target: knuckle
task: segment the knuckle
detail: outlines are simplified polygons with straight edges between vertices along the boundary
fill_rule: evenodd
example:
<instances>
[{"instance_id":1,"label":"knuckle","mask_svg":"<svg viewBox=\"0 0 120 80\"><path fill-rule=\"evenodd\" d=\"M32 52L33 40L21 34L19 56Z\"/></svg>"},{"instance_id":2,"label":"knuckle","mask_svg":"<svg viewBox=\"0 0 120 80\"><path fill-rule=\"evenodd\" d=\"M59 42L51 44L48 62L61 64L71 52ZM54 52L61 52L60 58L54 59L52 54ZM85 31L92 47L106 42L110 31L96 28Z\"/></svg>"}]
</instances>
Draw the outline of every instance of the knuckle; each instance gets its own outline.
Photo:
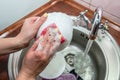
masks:
<instances>
[{"instance_id":1,"label":"knuckle","mask_svg":"<svg viewBox=\"0 0 120 80\"><path fill-rule=\"evenodd\" d=\"M37 53L35 54L36 58L41 58L42 56L42 54Z\"/></svg>"},{"instance_id":2,"label":"knuckle","mask_svg":"<svg viewBox=\"0 0 120 80\"><path fill-rule=\"evenodd\" d=\"M45 20L44 18L41 18L40 21L41 25Z\"/></svg>"},{"instance_id":3,"label":"knuckle","mask_svg":"<svg viewBox=\"0 0 120 80\"><path fill-rule=\"evenodd\" d=\"M49 59L48 58L45 54L44 57L43 55L41 59L44 63L45 62Z\"/></svg>"},{"instance_id":4,"label":"knuckle","mask_svg":"<svg viewBox=\"0 0 120 80\"><path fill-rule=\"evenodd\" d=\"M30 18L26 18L25 21L28 21L29 19Z\"/></svg>"}]
</instances>

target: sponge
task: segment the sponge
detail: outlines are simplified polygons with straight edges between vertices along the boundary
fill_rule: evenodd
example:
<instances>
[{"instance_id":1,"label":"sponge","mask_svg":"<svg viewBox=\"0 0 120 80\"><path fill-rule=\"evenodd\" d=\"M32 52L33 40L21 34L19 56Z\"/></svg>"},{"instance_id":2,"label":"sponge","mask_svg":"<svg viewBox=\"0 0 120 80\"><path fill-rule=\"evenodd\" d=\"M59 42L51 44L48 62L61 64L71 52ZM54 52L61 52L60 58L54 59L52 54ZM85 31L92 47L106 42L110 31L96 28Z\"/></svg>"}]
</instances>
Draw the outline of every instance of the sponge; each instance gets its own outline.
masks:
<instances>
[{"instance_id":1,"label":"sponge","mask_svg":"<svg viewBox=\"0 0 120 80\"><path fill-rule=\"evenodd\" d=\"M52 34L50 35L55 34L56 35L55 38L55 40L59 39L61 44L65 42L66 40L60 31L55 23L53 23L47 26L47 27L42 30L39 36L39 39L40 41L44 39L43 38L47 32L48 30L49 32L49 34ZM37 50L41 48L38 48L40 47L40 43L38 47Z\"/></svg>"},{"instance_id":2,"label":"sponge","mask_svg":"<svg viewBox=\"0 0 120 80\"><path fill-rule=\"evenodd\" d=\"M56 24L54 23L50 24L48 27L44 28L45 29L41 32L40 36L44 36L48 30L50 30L50 34L54 33L55 35L56 33L55 39L59 38L61 43L61 44L65 42L66 40L59 30Z\"/></svg>"}]
</instances>

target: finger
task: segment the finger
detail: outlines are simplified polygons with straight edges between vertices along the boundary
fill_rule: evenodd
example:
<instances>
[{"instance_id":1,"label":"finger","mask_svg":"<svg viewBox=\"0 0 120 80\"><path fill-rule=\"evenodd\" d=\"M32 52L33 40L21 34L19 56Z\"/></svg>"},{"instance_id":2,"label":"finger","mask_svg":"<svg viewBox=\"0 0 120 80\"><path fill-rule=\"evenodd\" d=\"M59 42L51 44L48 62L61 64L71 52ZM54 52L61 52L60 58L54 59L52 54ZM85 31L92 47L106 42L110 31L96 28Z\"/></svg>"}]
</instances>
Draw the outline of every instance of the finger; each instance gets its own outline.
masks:
<instances>
[{"instance_id":1,"label":"finger","mask_svg":"<svg viewBox=\"0 0 120 80\"><path fill-rule=\"evenodd\" d=\"M33 23L40 19L40 17L32 17L31 19L31 23L32 21Z\"/></svg>"},{"instance_id":2,"label":"finger","mask_svg":"<svg viewBox=\"0 0 120 80\"><path fill-rule=\"evenodd\" d=\"M42 16L40 17L42 18L38 18L35 22L36 26L37 24L36 29L40 29L38 28L44 23L47 18L48 14L46 13Z\"/></svg>"},{"instance_id":3,"label":"finger","mask_svg":"<svg viewBox=\"0 0 120 80\"><path fill-rule=\"evenodd\" d=\"M49 53L50 57L54 55L55 51L56 52L60 45L60 41L55 41L53 46L51 48L49 52L50 54Z\"/></svg>"},{"instance_id":4,"label":"finger","mask_svg":"<svg viewBox=\"0 0 120 80\"><path fill-rule=\"evenodd\" d=\"M41 17L30 17L25 20L26 22L33 23Z\"/></svg>"},{"instance_id":5,"label":"finger","mask_svg":"<svg viewBox=\"0 0 120 80\"><path fill-rule=\"evenodd\" d=\"M44 36L41 36L38 38L39 42L38 46L36 50L36 51L41 50L44 48L43 40L44 42L43 37Z\"/></svg>"},{"instance_id":6,"label":"finger","mask_svg":"<svg viewBox=\"0 0 120 80\"><path fill-rule=\"evenodd\" d=\"M39 39L37 39L34 43L30 49L30 51L35 51L38 46L39 42Z\"/></svg>"},{"instance_id":7,"label":"finger","mask_svg":"<svg viewBox=\"0 0 120 80\"><path fill-rule=\"evenodd\" d=\"M50 33L49 27L46 31L45 35L44 36L45 40L46 38L47 40Z\"/></svg>"},{"instance_id":8,"label":"finger","mask_svg":"<svg viewBox=\"0 0 120 80\"><path fill-rule=\"evenodd\" d=\"M44 50L45 53L49 53L51 47L54 40L54 36L53 35L49 35L49 37L45 47Z\"/></svg>"},{"instance_id":9,"label":"finger","mask_svg":"<svg viewBox=\"0 0 120 80\"><path fill-rule=\"evenodd\" d=\"M46 54L49 53L51 46L51 44L50 43L46 44L47 45L43 48L43 52Z\"/></svg>"},{"instance_id":10,"label":"finger","mask_svg":"<svg viewBox=\"0 0 120 80\"><path fill-rule=\"evenodd\" d=\"M43 37L43 43L41 44L45 45L47 42L49 38L48 38L50 33L49 28Z\"/></svg>"},{"instance_id":11,"label":"finger","mask_svg":"<svg viewBox=\"0 0 120 80\"><path fill-rule=\"evenodd\" d=\"M41 35L39 38L39 45L37 49L38 50L43 50L46 44L47 44L48 38L48 34L49 36L48 30L47 33L45 35Z\"/></svg>"}]
</instances>

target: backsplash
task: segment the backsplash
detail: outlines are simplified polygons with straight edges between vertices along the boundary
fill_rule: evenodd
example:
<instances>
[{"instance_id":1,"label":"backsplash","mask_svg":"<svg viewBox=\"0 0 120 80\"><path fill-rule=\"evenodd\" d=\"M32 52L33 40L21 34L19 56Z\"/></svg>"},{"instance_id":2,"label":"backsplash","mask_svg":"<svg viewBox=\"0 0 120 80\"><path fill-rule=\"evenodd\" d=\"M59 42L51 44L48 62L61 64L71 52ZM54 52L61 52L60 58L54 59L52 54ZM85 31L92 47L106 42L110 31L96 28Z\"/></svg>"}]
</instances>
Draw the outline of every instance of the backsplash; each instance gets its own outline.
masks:
<instances>
[{"instance_id":1,"label":"backsplash","mask_svg":"<svg viewBox=\"0 0 120 80\"><path fill-rule=\"evenodd\" d=\"M20 19L34 10L39 7L43 5L48 2L50 1L48 0L28 0L30 1L23 0L19 0L21 1L17 0L8 1L6 0L1 0L0 3L0 11L1 9L0 16L0 31L4 29L13 23ZM104 14L103 12L104 16L105 16L110 19L119 24L120 24L120 12L119 8L120 10L120 4L119 6L120 0L114 0L116 1L110 0L74 0L77 2L87 7L89 7L89 2L91 1L92 6L91 4L90 9L94 10L96 7L97 6L101 5L103 7L104 11Z\"/></svg>"},{"instance_id":2,"label":"backsplash","mask_svg":"<svg viewBox=\"0 0 120 80\"><path fill-rule=\"evenodd\" d=\"M94 9L98 6L102 6L104 11L103 14L103 15L109 19L110 19L115 22L119 24L120 24L120 9L119 11L120 7L120 3L119 5L120 1L120 0L113 0L115 1L111 0L74 0L77 2L93 10L96 10ZM91 6L89 5L90 3L91 1Z\"/></svg>"}]
</instances>

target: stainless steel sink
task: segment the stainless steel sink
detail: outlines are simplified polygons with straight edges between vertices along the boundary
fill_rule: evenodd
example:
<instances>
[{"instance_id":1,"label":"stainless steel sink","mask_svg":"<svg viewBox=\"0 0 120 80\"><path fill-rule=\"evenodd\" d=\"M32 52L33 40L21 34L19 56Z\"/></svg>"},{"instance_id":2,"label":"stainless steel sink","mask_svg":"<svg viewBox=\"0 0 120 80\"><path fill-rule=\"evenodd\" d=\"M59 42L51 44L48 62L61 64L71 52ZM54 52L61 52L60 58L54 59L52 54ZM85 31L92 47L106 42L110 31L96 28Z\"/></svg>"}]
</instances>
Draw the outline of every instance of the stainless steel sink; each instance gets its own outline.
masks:
<instances>
[{"instance_id":1,"label":"stainless steel sink","mask_svg":"<svg viewBox=\"0 0 120 80\"><path fill-rule=\"evenodd\" d=\"M98 34L98 36L96 40L94 42L92 46L88 55L89 55L92 61L95 68L95 75L96 75L94 80L120 80L120 51L119 47L116 43L115 41L108 32L104 31L106 32L103 34L101 34L101 29ZM78 26L76 27L74 27L73 34L73 38L71 43L69 47L73 46L79 49L80 50L84 50L86 46L88 39L89 30L88 30L85 28ZM11 80L15 80L15 79L18 74L19 69L21 65L22 58L25 52L28 48L27 48L25 49L24 49L15 53L16 54L10 54L9 58L8 67L9 79Z\"/></svg>"},{"instance_id":2,"label":"stainless steel sink","mask_svg":"<svg viewBox=\"0 0 120 80\"><path fill-rule=\"evenodd\" d=\"M120 51L119 47L114 40L110 35L108 32L105 32L103 35L101 30L100 29L97 39L94 42L89 53L89 55L91 58L94 64L96 71L96 75L97 75L95 80L119 80L120 78L120 67L119 69L120 65ZM84 49L88 40L87 36L89 33L90 32L85 29L81 27L76 27L74 28L74 32L73 41L71 41L75 43ZM81 36L83 37L80 37Z\"/></svg>"}]
</instances>

